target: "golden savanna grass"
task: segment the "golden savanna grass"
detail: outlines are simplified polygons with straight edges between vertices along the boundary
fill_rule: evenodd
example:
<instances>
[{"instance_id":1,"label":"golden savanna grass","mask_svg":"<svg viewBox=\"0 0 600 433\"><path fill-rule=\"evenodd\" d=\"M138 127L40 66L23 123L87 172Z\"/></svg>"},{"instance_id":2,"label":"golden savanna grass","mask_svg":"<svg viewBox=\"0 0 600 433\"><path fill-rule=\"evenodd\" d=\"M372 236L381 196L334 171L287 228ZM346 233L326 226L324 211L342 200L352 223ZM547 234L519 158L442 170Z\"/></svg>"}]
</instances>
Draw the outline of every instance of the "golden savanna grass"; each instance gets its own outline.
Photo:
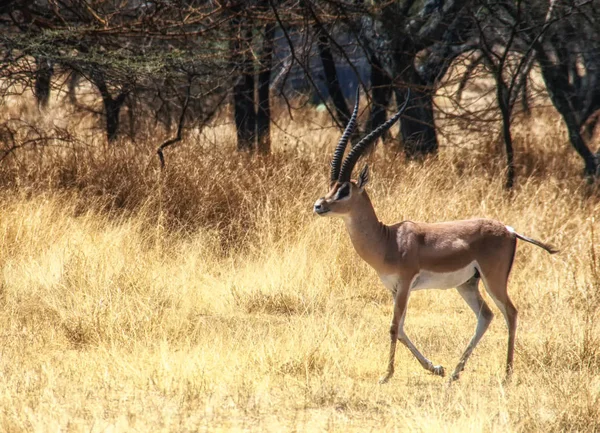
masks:
<instances>
[{"instance_id":1,"label":"golden savanna grass","mask_svg":"<svg viewBox=\"0 0 600 433\"><path fill-rule=\"evenodd\" d=\"M503 382L507 332L502 316L494 306L495 320L457 383L450 384L425 372L407 350L398 346L396 375L387 386L376 384L386 365L391 298L372 271L355 254L340 220L313 217L311 206L326 190L329 158L339 135L335 128L314 129L314 124L327 124L325 116L310 113L273 131L274 154L264 158L236 153L234 129L230 124L214 125L167 152L167 169L161 174L152 151L159 142L148 129L147 138L107 147L87 119L72 127L78 146L20 149L0 165L0 308L0 431L256 431L600 431L600 203L598 192L580 178L581 165L570 148L558 117L544 109L514 125L519 184L511 194L502 189L503 162L495 140L465 133L458 142L445 140L439 157L411 163L383 147L369 157L373 173L369 189L380 218L387 223L405 219L434 221L474 217L497 218L528 235L556 244L562 252L554 256L521 242L508 289L520 313L513 381ZM435 362L452 369L475 329L476 319L455 291L425 291L411 296L406 328L416 345ZM61 124L61 100L45 114L38 114L29 101L20 98L5 109L14 116L39 124Z\"/></svg>"}]
</instances>

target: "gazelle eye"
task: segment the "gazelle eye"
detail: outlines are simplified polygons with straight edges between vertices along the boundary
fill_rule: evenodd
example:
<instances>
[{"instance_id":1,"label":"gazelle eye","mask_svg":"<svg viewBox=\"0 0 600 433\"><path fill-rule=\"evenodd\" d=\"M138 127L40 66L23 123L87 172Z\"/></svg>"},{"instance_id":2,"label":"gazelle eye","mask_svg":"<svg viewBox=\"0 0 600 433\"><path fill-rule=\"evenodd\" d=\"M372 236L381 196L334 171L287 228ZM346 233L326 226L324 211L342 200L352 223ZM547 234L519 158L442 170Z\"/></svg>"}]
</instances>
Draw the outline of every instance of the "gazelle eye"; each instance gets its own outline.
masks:
<instances>
[{"instance_id":1,"label":"gazelle eye","mask_svg":"<svg viewBox=\"0 0 600 433\"><path fill-rule=\"evenodd\" d=\"M338 200L342 199L348 196L350 192L350 184L348 183L344 183L338 190L338 191L335 198Z\"/></svg>"}]
</instances>

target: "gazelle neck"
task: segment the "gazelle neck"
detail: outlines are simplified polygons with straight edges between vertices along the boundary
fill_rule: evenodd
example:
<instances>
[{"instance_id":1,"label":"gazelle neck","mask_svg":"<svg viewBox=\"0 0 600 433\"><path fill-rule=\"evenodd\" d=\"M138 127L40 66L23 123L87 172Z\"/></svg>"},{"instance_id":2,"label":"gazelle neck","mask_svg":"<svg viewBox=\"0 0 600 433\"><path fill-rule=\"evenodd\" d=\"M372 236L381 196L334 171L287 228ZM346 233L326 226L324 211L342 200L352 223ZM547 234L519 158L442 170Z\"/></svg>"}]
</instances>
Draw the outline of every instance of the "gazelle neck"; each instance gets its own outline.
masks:
<instances>
[{"instance_id":1,"label":"gazelle neck","mask_svg":"<svg viewBox=\"0 0 600 433\"><path fill-rule=\"evenodd\" d=\"M365 190L362 194L361 199L356 202L349 213L344 216L344 221L352 243L359 256L377 270L377 264L382 263L385 255L385 244L384 239L389 236L389 229L386 225L379 221L372 204Z\"/></svg>"}]
</instances>

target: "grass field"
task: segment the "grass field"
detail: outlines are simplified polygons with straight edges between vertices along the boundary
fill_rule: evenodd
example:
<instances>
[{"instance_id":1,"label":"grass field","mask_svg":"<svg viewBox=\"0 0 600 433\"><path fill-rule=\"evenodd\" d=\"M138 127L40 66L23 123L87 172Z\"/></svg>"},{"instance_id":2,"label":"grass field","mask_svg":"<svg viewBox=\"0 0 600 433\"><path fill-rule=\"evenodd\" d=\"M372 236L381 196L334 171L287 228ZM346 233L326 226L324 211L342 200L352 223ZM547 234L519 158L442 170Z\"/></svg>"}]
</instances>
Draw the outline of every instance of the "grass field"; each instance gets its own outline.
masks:
<instances>
[{"instance_id":1,"label":"grass field","mask_svg":"<svg viewBox=\"0 0 600 433\"><path fill-rule=\"evenodd\" d=\"M338 136L333 128L313 131L309 122L286 125L288 133L274 131L274 155L262 158L236 154L232 125L216 126L168 151L166 172L160 173L153 152L155 141L106 148L96 131L74 130L83 146L21 149L0 164L0 336L0 430L9 432L42 431L105 432L138 431L387 431L600 431L600 192L580 179L581 169L558 118L544 110L514 126L519 186L510 194L502 189L502 160L495 141L470 135L458 144L446 140L438 158L415 164L381 148L369 157L372 173L369 190L380 219L389 223L405 219L432 221L477 217L498 218L523 233L557 245L562 252L554 256L521 242L508 290L520 313L513 380L503 382L507 335L504 320L494 306L495 319L458 382L451 384L424 371L404 347L398 346L395 377L386 385L376 383L386 366L392 302L389 293L354 252L340 220L313 217L312 205L326 190L329 158ZM424 291L412 295L405 329L417 346L436 363L453 368L475 329L476 319L455 291ZM35 120L35 110L18 106L10 110ZM56 113L46 115L39 122L57 122Z\"/></svg>"}]
</instances>

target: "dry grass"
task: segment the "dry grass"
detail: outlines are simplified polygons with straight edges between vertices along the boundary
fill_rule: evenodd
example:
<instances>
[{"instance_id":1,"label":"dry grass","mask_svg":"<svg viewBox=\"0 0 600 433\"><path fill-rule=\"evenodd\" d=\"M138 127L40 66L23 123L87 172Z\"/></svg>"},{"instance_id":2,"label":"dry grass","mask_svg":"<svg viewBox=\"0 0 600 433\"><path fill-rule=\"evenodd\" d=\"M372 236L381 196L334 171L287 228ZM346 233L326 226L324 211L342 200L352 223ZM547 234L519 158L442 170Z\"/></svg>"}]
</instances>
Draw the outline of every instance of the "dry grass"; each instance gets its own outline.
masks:
<instances>
[{"instance_id":1,"label":"dry grass","mask_svg":"<svg viewBox=\"0 0 600 433\"><path fill-rule=\"evenodd\" d=\"M381 150L370 157L373 171L370 192L381 219L389 223L403 218L432 221L479 216L502 219L522 232L560 246L562 254L552 257L529 245L520 245L509 289L520 314L514 379L506 385L503 381L507 331L499 313L457 384L451 385L425 372L403 347L398 348L396 377L386 386L376 384L386 362L391 299L374 274L353 252L341 221L313 218L310 207L326 186L329 154L338 134L332 129L310 133L310 121L284 126L302 141L275 130L275 155L262 159L235 154L232 126L218 126L168 152L168 172L160 175L152 151L155 141L109 149L82 129L79 138L89 146L72 149L22 150L0 166L0 264L1 274L0 431L600 431L600 234L598 192L579 179L580 167L555 116L544 113L515 127L520 183L512 195L502 191L502 161L485 153L498 145L492 141L476 144L473 151L447 143L437 159L412 164ZM475 328L475 317L454 291L427 291L412 295L406 329L427 357L452 369ZM25 107L13 107L24 118L38 116Z\"/></svg>"}]
</instances>

